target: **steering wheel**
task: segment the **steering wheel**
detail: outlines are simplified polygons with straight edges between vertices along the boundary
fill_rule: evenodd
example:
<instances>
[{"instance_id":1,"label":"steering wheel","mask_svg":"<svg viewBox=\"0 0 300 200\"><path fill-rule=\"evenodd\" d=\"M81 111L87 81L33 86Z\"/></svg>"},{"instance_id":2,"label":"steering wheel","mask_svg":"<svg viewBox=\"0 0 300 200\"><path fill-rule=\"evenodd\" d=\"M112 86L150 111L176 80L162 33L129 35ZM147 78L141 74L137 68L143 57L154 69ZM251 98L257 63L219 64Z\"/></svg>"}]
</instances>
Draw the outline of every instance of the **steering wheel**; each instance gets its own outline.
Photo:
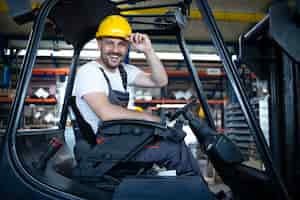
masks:
<instances>
[{"instance_id":1,"label":"steering wheel","mask_svg":"<svg viewBox=\"0 0 300 200\"><path fill-rule=\"evenodd\" d=\"M167 113L166 115L170 121L172 121L176 119L181 115L183 114L183 115L187 113L190 109L192 107L196 105L197 105L197 99L195 98L193 99L185 105L184 106L184 107L176 109L177 110L173 113Z\"/></svg>"}]
</instances>

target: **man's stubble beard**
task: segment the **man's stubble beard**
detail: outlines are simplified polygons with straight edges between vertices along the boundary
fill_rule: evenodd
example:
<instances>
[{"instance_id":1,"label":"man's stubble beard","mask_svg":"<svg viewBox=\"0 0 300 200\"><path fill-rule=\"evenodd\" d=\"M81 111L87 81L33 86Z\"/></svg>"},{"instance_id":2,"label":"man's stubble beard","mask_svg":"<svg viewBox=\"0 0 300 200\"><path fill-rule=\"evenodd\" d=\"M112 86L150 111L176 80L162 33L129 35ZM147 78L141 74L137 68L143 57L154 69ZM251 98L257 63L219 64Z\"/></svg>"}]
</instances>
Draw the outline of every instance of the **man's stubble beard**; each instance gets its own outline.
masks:
<instances>
[{"instance_id":1,"label":"man's stubble beard","mask_svg":"<svg viewBox=\"0 0 300 200\"><path fill-rule=\"evenodd\" d=\"M118 55L120 58L120 60L117 65L111 65L109 61L110 58L107 58L111 55L109 54L108 54L105 56L104 57L101 53L101 59L103 63L107 68L112 69L116 69L121 63L124 59L124 56L120 55Z\"/></svg>"}]
</instances>

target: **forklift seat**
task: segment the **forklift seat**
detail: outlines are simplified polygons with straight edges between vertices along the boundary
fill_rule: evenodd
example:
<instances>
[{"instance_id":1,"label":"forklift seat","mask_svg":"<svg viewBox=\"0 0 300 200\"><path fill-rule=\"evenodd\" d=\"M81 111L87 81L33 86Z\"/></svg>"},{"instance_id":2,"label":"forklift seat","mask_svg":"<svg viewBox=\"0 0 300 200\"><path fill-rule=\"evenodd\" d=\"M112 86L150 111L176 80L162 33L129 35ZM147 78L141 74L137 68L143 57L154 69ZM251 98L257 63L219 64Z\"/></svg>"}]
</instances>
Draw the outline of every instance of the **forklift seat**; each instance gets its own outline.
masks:
<instances>
[{"instance_id":1,"label":"forklift seat","mask_svg":"<svg viewBox=\"0 0 300 200\"><path fill-rule=\"evenodd\" d=\"M101 144L96 144L97 137L94 133L90 125L86 122L77 108L75 95L68 99L68 107L75 137L75 142L74 153L77 164L73 171L73 177L83 181L88 181L98 179L108 174L114 177L123 177L129 175L135 175L143 171L147 171L152 168L153 163L146 163L134 161L130 161L133 156L138 152L143 149L143 147L154 140L154 132L157 127L153 126L147 122L136 120L127 121L125 120L115 120L104 122L101 128L101 134L108 138L108 140Z\"/></svg>"}]
</instances>

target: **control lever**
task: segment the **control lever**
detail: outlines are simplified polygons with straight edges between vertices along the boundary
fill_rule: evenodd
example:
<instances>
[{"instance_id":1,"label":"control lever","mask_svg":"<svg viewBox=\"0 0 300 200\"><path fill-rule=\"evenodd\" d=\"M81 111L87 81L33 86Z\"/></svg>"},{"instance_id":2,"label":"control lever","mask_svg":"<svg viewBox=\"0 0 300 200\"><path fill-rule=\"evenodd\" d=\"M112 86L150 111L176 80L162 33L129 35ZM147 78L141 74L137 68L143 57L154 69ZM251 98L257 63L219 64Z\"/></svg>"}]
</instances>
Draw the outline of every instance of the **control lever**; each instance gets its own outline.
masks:
<instances>
[{"instance_id":1,"label":"control lever","mask_svg":"<svg viewBox=\"0 0 300 200\"><path fill-rule=\"evenodd\" d=\"M41 155L38 161L34 162L33 161L33 166L38 169L44 170L46 168L47 164L47 163L52 156L61 148L62 144L62 142L58 139L54 137L54 139L53 137L49 143L47 150Z\"/></svg>"},{"instance_id":2,"label":"control lever","mask_svg":"<svg viewBox=\"0 0 300 200\"><path fill-rule=\"evenodd\" d=\"M232 164L236 164L240 163L244 161L243 155L241 153L239 149L228 137L223 134L218 134L212 129L208 126L206 122L198 118L193 116L191 112L186 112L182 114L188 121L191 128L199 142L201 144L204 146L204 149L210 158L211 159L216 161L217 159L218 163L221 163Z\"/></svg>"},{"instance_id":3,"label":"control lever","mask_svg":"<svg viewBox=\"0 0 300 200\"><path fill-rule=\"evenodd\" d=\"M183 107L178 109L172 114L171 113L170 120L171 121L172 121L182 114L186 113L191 107L197 104L197 99L195 98L193 99Z\"/></svg>"}]
</instances>

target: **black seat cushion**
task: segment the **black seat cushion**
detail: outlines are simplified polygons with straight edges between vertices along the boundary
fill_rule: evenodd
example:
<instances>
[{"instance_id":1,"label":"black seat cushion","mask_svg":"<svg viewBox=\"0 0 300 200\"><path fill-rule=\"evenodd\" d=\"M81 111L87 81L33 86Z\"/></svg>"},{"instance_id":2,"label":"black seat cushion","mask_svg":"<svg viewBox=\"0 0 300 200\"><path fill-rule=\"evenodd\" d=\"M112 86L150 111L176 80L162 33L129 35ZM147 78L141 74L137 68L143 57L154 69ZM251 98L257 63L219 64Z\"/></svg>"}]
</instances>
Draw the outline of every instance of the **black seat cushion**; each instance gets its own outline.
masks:
<instances>
[{"instance_id":1,"label":"black seat cushion","mask_svg":"<svg viewBox=\"0 0 300 200\"><path fill-rule=\"evenodd\" d=\"M75 166L76 165L76 161L72 156L54 164L53 167L56 172L66 177L71 178L72 176L72 170Z\"/></svg>"}]
</instances>

